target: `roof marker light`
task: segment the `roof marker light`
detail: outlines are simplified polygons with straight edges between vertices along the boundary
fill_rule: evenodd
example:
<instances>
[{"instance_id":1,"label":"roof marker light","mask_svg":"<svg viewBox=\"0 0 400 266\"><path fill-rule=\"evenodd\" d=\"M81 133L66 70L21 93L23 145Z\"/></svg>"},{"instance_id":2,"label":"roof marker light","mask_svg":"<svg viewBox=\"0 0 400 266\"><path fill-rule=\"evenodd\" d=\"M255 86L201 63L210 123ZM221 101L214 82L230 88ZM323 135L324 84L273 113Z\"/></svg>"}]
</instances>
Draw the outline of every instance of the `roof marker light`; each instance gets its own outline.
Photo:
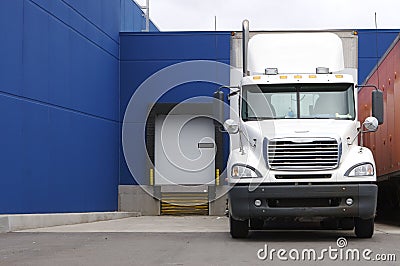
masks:
<instances>
[{"instance_id":1,"label":"roof marker light","mask_svg":"<svg viewBox=\"0 0 400 266\"><path fill-rule=\"evenodd\" d=\"M268 75L277 75L278 73L278 68L266 68L265 70L265 74Z\"/></svg>"},{"instance_id":2,"label":"roof marker light","mask_svg":"<svg viewBox=\"0 0 400 266\"><path fill-rule=\"evenodd\" d=\"M297 79L302 79L302 76L300 75L294 75L294 78Z\"/></svg>"},{"instance_id":3,"label":"roof marker light","mask_svg":"<svg viewBox=\"0 0 400 266\"><path fill-rule=\"evenodd\" d=\"M257 80L261 79L261 76L253 76L253 80Z\"/></svg>"},{"instance_id":4,"label":"roof marker light","mask_svg":"<svg viewBox=\"0 0 400 266\"><path fill-rule=\"evenodd\" d=\"M310 79L317 78L317 75L309 75L309 77Z\"/></svg>"},{"instance_id":5,"label":"roof marker light","mask_svg":"<svg viewBox=\"0 0 400 266\"><path fill-rule=\"evenodd\" d=\"M316 74L329 74L329 68L325 67L317 67L316 70Z\"/></svg>"},{"instance_id":6,"label":"roof marker light","mask_svg":"<svg viewBox=\"0 0 400 266\"><path fill-rule=\"evenodd\" d=\"M343 75L335 75L336 78L343 78Z\"/></svg>"},{"instance_id":7,"label":"roof marker light","mask_svg":"<svg viewBox=\"0 0 400 266\"><path fill-rule=\"evenodd\" d=\"M287 79L287 76L282 75L281 74L280 79Z\"/></svg>"}]
</instances>

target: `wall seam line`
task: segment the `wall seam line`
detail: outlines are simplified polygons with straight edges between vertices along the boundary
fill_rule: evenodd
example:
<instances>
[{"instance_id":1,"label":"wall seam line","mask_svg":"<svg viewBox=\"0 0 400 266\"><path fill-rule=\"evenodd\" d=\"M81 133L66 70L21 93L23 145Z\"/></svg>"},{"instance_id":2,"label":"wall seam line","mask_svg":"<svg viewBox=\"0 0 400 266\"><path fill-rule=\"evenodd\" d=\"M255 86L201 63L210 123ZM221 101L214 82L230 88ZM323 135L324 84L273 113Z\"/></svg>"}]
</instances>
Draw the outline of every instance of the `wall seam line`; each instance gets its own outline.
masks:
<instances>
[{"instance_id":1,"label":"wall seam line","mask_svg":"<svg viewBox=\"0 0 400 266\"><path fill-rule=\"evenodd\" d=\"M81 13L75 8L64 0L61 0L63 3L71 9L75 11L80 16L90 24L92 25L101 32L112 40L117 44L119 44L117 40L116 40L94 23L92 22Z\"/></svg>"},{"instance_id":2,"label":"wall seam line","mask_svg":"<svg viewBox=\"0 0 400 266\"><path fill-rule=\"evenodd\" d=\"M60 109L66 111L72 112L74 113L83 115L98 119L105 120L109 122L120 123L120 121L112 119L107 118L89 113L81 111L75 109L54 104L31 98L3 91L0 91L0 95L10 98L21 100L35 104L37 104L48 107L56 109Z\"/></svg>"},{"instance_id":3,"label":"wall seam line","mask_svg":"<svg viewBox=\"0 0 400 266\"><path fill-rule=\"evenodd\" d=\"M118 57L114 55L98 44L90 39L82 33L76 29L66 23L44 8L31 0L28 0L28 1L42 10L50 16L64 25L82 37L100 49L114 58L118 60ZM117 43L116 45L118 45Z\"/></svg>"}]
</instances>

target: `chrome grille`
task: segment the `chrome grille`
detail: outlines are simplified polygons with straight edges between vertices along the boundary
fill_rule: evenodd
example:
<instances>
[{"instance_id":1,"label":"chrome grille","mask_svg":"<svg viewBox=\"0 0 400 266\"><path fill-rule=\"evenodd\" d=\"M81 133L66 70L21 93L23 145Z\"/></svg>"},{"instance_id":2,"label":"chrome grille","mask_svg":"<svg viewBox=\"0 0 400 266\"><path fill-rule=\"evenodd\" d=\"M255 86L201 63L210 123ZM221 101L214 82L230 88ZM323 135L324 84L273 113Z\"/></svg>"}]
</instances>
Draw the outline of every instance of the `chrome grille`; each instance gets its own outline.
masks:
<instances>
[{"instance_id":1,"label":"chrome grille","mask_svg":"<svg viewBox=\"0 0 400 266\"><path fill-rule=\"evenodd\" d=\"M268 162L270 169L277 170L291 170L295 169L308 170L322 170L333 169L337 167L339 162L339 145L335 139L276 139L274 140L270 140L268 144Z\"/></svg>"}]
</instances>

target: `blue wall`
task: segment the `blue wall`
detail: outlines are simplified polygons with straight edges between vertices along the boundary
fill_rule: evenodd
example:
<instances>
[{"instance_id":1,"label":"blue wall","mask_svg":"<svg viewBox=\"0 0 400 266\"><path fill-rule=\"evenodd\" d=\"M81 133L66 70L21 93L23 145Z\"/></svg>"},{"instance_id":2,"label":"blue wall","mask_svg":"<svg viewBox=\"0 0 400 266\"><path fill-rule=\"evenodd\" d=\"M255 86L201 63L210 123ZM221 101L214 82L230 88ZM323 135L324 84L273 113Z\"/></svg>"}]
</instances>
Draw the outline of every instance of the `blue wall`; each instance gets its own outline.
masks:
<instances>
[{"instance_id":1,"label":"blue wall","mask_svg":"<svg viewBox=\"0 0 400 266\"><path fill-rule=\"evenodd\" d=\"M166 67L180 62L194 60L210 60L230 64L230 32L168 32L164 33L123 33L119 36L121 45L120 82L121 122L128 103L132 95L140 84L151 75L160 70ZM192 97L199 96L207 96L212 97L214 90L215 92L220 85L203 82L191 82L176 87L163 96L159 101L172 103L179 102ZM123 154L121 152L120 184L124 185L131 184L136 184L127 167ZM136 150L134 159L136 168L141 175L146 176L148 171L144 151L140 151ZM210 71L212 75L221 75L221 79L225 85L229 84L229 73L219 73ZM131 123L137 133L144 129L145 123ZM136 177L140 180L145 178L142 177ZM134 150L138 147L132 147Z\"/></svg>"},{"instance_id":2,"label":"blue wall","mask_svg":"<svg viewBox=\"0 0 400 266\"><path fill-rule=\"evenodd\" d=\"M120 131L119 114L119 32L123 24L124 30L138 30L137 20L144 24L139 8L129 0L112 1L108 0L0 0L0 31L1 35L0 52L0 120L1 124L0 139L0 213L12 213L106 211L117 210L118 165Z\"/></svg>"},{"instance_id":3,"label":"blue wall","mask_svg":"<svg viewBox=\"0 0 400 266\"><path fill-rule=\"evenodd\" d=\"M378 30L378 32L375 30L358 30L359 40L359 45L358 54L359 58L358 81L361 85L376 65L379 60L385 53L397 36L399 34L400 30ZM378 41L375 39L378 38Z\"/></svg>"},{"instance_id":4,"label":"blue wall","mask_svg":"<svg viewBox=\"0 0 400 266\"><path fill-rule=\"evenodd\" d=\"M121 0L121 27L120 32L140 32L145 29L145 19L143 19L143 13L141 9L136 5L132 5L132 0ZM150 19L150 21L149 28L150 32L156 32L159 30L158 29ZM107 1L111 2L110 0ZM95 1L97 0L92 0Z\"/></svg>"}]
</instances>

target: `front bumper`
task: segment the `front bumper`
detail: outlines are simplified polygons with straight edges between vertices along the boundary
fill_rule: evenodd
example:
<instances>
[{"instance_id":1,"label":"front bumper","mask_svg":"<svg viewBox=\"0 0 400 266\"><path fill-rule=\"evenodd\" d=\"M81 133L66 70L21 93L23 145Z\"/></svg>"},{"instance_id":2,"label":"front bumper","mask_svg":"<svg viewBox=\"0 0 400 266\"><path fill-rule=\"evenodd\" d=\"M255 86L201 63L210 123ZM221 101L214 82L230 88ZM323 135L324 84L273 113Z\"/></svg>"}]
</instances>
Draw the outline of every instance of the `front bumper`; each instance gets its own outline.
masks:
<instances>
[{"instance_id":1,"label":"front bumper","mask_svg":"<svg viewBox=\"0 0 400 266\"><path fill-rule=\"evenodd\" d=\"M281 217L357 217L365 219L371 218L375 216L377 200L377 185L373 184L331 184L327 185L261 185L256 188L250 190L248 185L234 185L229 192L229 208L231 216L236 219L241 220L250 218ZM345 203L348 198L353 199L353 203L350 207ZM257 207L254 202L257 199L261 201L261 206Z\"/></svg>"}]
</instances>

